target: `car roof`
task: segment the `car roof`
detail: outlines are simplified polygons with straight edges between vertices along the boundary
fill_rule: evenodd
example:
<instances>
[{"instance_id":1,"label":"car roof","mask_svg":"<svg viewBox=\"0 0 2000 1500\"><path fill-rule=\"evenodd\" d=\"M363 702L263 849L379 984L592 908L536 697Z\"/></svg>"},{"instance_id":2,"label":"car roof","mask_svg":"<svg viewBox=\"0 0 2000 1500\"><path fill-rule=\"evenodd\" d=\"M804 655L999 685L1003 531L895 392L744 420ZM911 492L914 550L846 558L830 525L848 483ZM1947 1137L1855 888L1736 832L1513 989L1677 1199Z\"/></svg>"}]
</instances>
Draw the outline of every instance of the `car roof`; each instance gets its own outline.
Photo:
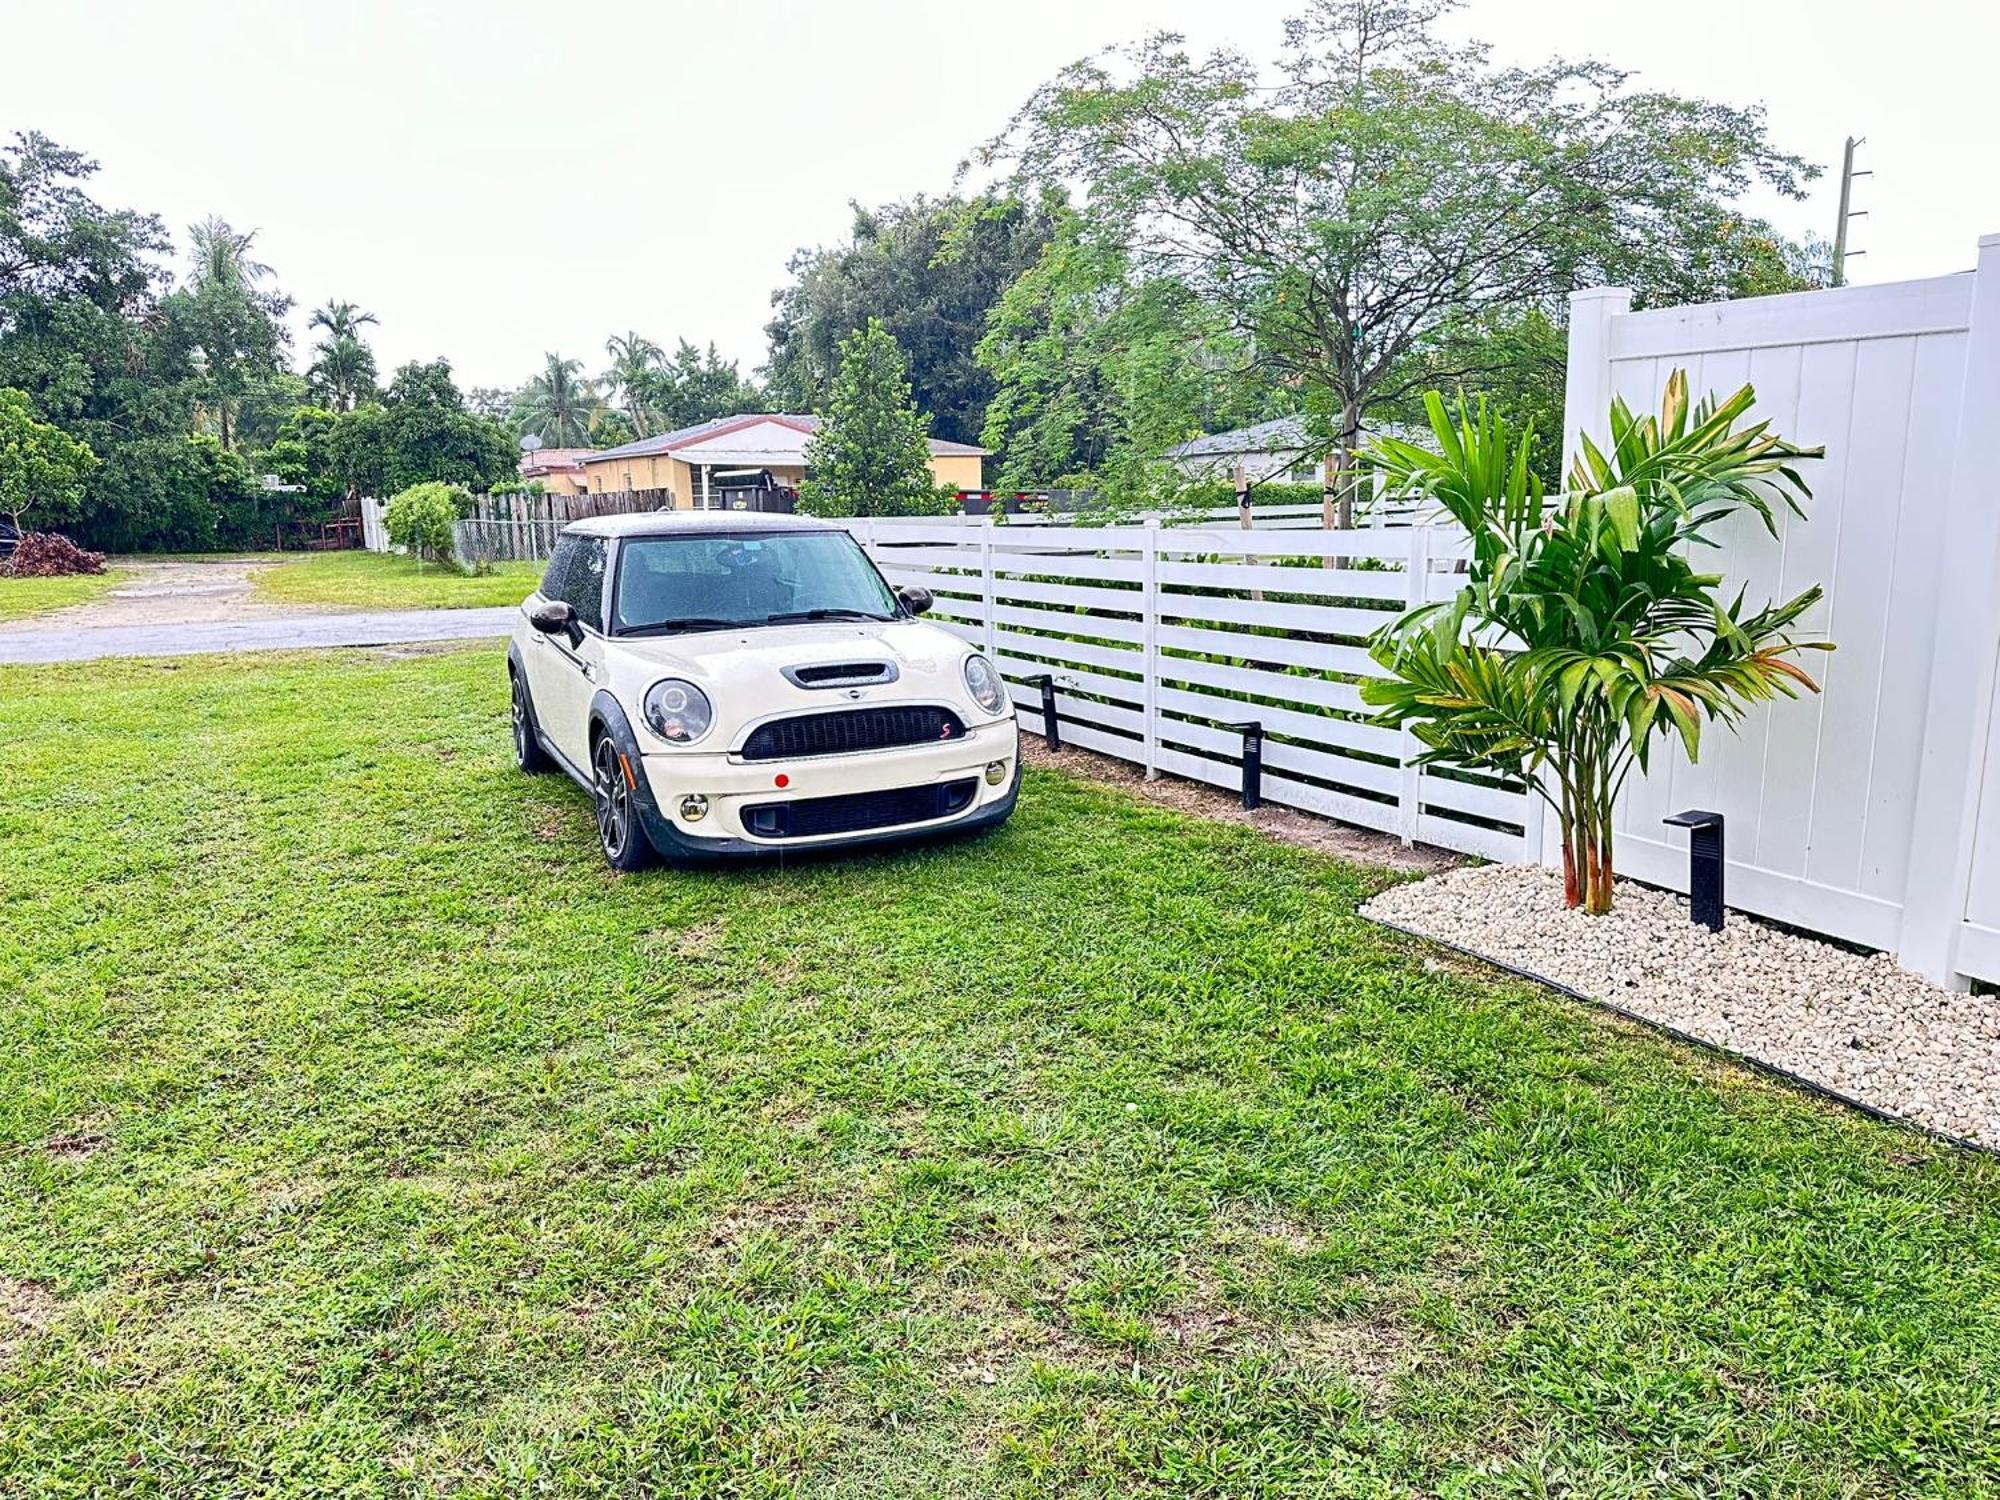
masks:
<instances>
[{"instance_id":1,"label":"car roof","mask_svg":"<svg viewBox=\"0 0 2000 1500\"><path fill-rule=\"evenodd\" d=\"M783 514L716 510L696 511L675 510L593 517L572 522L563 528L565 533L624 538L641 536L690 534L706 531L772 533L831 531L841 529L814 517Z\"/></svg>"}]
</instances>

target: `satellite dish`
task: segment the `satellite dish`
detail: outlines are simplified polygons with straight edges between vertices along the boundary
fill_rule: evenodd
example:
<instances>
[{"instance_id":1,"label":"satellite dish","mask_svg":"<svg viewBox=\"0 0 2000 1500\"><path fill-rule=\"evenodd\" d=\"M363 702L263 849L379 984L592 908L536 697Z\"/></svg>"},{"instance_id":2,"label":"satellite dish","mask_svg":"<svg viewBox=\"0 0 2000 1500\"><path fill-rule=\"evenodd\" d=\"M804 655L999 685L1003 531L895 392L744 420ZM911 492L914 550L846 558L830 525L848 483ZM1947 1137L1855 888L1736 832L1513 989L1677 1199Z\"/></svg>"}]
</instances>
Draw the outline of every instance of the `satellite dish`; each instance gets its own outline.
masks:
<instances>
[{"instance_id":1,"label":"satellite dish","mask_svg":"<svg viewBox=\"0 0 2000 1500\"><path fill-rule=\"evenodd\" d=\"M543 447L543 440L541 436L531 433L520 437L519 446L524 452L533 453Z\"/></svg>"}]
</instances>

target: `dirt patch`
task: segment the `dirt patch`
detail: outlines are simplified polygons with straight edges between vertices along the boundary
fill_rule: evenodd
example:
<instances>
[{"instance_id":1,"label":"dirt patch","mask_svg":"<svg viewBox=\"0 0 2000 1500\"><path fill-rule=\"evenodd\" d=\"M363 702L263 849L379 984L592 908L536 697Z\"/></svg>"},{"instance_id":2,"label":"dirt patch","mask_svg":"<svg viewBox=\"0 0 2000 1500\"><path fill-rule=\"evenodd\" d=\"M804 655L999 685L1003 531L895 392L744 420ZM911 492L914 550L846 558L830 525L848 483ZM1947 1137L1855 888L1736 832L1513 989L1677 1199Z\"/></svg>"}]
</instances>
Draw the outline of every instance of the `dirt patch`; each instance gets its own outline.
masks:
<instances>
[{"instance_id":1,"label":"dirt patch","mask_svg":"<svg viewBox=\"0 0 2000 1500\"><path fill-rule=\"evenodd\" d=\"M1149 782L1142 766L1072 746L1052 755L1037 735L1023 735L1023 756L1028 765L1059 770L1118 786L1154 804L1202 818L1251 826L1274 838L1362 864L1431 873L1457 867L1467 862L1457 855L1427 846L1405 847L1397 838L1296 810L1268 805L1250 811L1243 808L1238 797L1214 786L1164 774Z\"/></svg>"},{"instance_id":2,"label":"dirt patch","mask_svg":"<svg viewBox=\"0 0 2000 1500\"><path fill-rule=\"evenodd\" d=\"M1391 1316L1362 1317L1311 1322L1280 1331L1272 1342L1276 1353L1308 1369L1329 1371L1351 1381L1376 1404L1388 1398L1396 1371L1411 1358L1417 1344L1408 1326Z\"/></svg>"},{"instance_id":3,"label":"dirt patch","mask_svg":"<svg viewBox=\"0 0 2000 1500\"><path fill-rule=\"evenodd\" d=\"M59 1300L46 1287L0 1275L0 1365L10 1361L27 1342L52 1326L61 1309Z\"/></svg>"},{"instance_id":4,"label":"dirt patch","mask_svg":"<svg viewBox=\"0 0 2000 1500\"><path fill-rule=\"evenodd\" d=\"M95 1155L110 1143L110 1137L101 1130L79 1129L52 1135L45 1140L42 1147L45 1154L54 1159L76 1161L86 1160Z\"/></svg>"},{"instance_id":5,"label":"dirt patch","mask_svg":"<svg viewBox=\"0 0 2000 1500\"><path fill-rule=\"evenodd\" d=\"M726 920L717 917L680 930L673 935L668 947L673 956L684 959L705 956L720 942L726 930Z\"/></svg>"},{"instance_id":6,"label":"dirt patch","mask_svg":"<svg viewBox=\"0 0 2000 1500\"><path fill-rule=\"evenodd\" d=\"M85 603L23 621L9 622L0 629L44 632L53 627L151 627L224 622L311 613L307 608L266 600L255 591L254 578L259 571L278 564L279 558L223 558L184 560L114 559L114 565L127 575L106 594Z\"/></svg>"}]
</instances>

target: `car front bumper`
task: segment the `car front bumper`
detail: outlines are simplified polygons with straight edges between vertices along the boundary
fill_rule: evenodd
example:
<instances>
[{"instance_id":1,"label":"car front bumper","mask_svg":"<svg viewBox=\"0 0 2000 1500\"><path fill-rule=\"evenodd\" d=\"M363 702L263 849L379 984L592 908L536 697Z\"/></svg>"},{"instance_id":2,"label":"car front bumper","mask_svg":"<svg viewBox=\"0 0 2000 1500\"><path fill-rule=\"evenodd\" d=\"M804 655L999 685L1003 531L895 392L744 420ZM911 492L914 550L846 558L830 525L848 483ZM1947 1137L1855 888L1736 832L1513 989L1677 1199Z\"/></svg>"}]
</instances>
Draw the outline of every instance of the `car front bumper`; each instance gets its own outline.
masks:
<instances>
[{"instance_id":1,"label":"car front bumper","mask_svg":"<svg viewBox=\"0 0 2000 1500\"><path fill-rule=\"evenodd\" d=\"M1012 718L975 727L959 740L838 756L747 762L719 753L660 752L640 756L647 795L638 798L649 835L662 854L687 859L739 857L895 842L992 826L1009 817L1017 799L1020 774L1019 735ZM974 788L970 802L948 816L799 837L763 837L744 820L746 809L958 783L971 779ZM706 814L693 820L685 816L682 803L692 795L706 799ZM984 779L988 766L1002 766L998 785Z\"/></svg>"}]
</instances>

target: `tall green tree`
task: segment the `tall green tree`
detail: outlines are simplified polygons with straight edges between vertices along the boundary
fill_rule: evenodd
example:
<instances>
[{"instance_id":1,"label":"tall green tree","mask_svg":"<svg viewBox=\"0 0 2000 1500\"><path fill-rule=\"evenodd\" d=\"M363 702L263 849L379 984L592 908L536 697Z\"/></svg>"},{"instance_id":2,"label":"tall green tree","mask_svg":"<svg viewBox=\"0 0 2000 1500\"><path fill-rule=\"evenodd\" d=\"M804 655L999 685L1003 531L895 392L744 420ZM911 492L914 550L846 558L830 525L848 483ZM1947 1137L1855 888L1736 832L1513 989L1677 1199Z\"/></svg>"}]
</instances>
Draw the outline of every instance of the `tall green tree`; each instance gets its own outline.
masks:
<instances>
[{"instance_id":1,"label":"tall green tree","mask_svg":"<svg viewBox=\"0 0 2000 1500\"><path fill-rule=\"evenodd\" d=\"M1166 500L1155 491L1165 476L1154 461L1165 448L1197 435L1276 414L1272 388L1243 377L1251 362L1222 312L1171 277L1138 277L1124 248L1089 232L1080 214L1066 209L1037 261L1000 296L975 354L996 382L980 440L1001 455L997 484L1010 490L1085 483L1116 504Z\"/></svg>"},{"instance_id":2,"label":"tall green tree","mask_svg":"<svg viewBox=\"0 0 2000 1500\"><path fill-rule=\"evenodd\" d=\"M0 387L0 514L8 515L16 531L25 529L24 520L31 511L36 528L56 528L75 520L86 476L98 464L94 453L59 428L38 418L25 391Z\"/></svg>"},{"instance_id":3,"label":"tall green tree","mask_svg":"<svg viewBox=\"0 0 2000 1500\"><path fill-rule=\"evenodd\" d=\"M1171 33L1066 69L1033 96L985 159L1011 164L1019 191L1070 185L1085 193L1087 232L1128 251L1140 276L1173 278L1222 311L1269 380L1294 391L1347 472L1367 413L1418 386L1430 373L1410 357L1453 325L1470 329L1505 311L1557 305L1568 290L1598 280L1696 287L1730 259L1713 251L1718 235L1757 256L1781 237L1745 217L1737 201L1756 184L1796 198L1815 169L1771 145L1762 112L1630 87L1626 75L1592 62L1499 67L1482 44L1449 43L1438 26L1448 0L1315 0L1288 31L1276 79L1231 50L1196 60Z\"/></svg>"},{"instance_id":4,"label":"tall green tree","mask_svg":"<svg viewBox=\"0 0 2000 1500\"><path fill-rule=\"evenodd\" d=\"M546 354L544 368L523 387L515 409L515 423L520 434L537 434L548 447L588 447L604 404L595 383L582 375L582 361L552 353Z\"/></svg>"},{"instance_id":5,"label":"tall green tree","mask_svg":"<svg viewBox=\"0 0 2000 1500\"><path fill-rule=\"evenodd\" d=\"M723 359L712 341L704 350L682 338L671 356L663 357L647 377L648 400L663 431L759 409L767 398L753 385L743 379L735 362Z\"/></svg>"},{"instance_id":6,"label":"tall green tree","mask_svg":"<svg viewBox=\"0 0 2000 1500\"><path fill-rule=\"evenodd\" d=\"M87 190L98 165L86 155L30 131L0 150L0 383L27 391L42 415L91 448L101 461L86 480L72 528L78 541L110 550L215 546L226 516L241 514L246 500L233 472L191 437L205 389L189 292L167 296L162 261L173 245L158 217L96 203Z\"/></svg>"},{"instance_id":7,"label":"tall green tree","mask_svg":"<svg viewBox=\"0 0 2000 1500\"><path fill-rule=\"evenodd\" d=\"M764 372L772 401L783 409L813 411L828 397L838 372L840 342L875 319L883 323L909 359L913 395L940 438L977 442L994 389L992 374L972 354L1004 290L1034 263L1056 227L1054 203L983 194L972 198L918 198L872 210L854 204L854 224L847 244L797 252L788 266L794 280L774 295L774 317L767 326L770 353Z\"/></svg>"},{"instance_id":8,"label":"tall green tree","mask_svg":"<svg viewBox=\"0 0 2000 1500\"><path fill-rule=\"evenodd\" d=\"M665 354L658 344L633 331L628 331L624 336L612 336L605 345L611 363L603 378L604 386L630 423L634 434L639 437L649 436L655 428L656 414L651 404L655 391L654 383Z\"/></svg>"},{"instance_id":9,"label":"tall green tree","mask_svg":"<svg viewBox=\"0 0 2000 1500\"><path fill-rule=\"evenodd\" d=\"M188 332L199 380L198 420L212 427L225 451L233 447L236 411L259 383L267 381L281 369L286 339L281 320L290 305L290 299L263 288L274 272L253 255L256 231L240 231L213 214L190 227L189 286L168 298L168 314Z\"/></svg>"},{"instance_id":10,"label":"tall green tree","mask_svg":"<svg viewBox=\"0 0 2000 1500\"><path fill-rule=\"evenodd\" d=\"M323 337L316 345L308 376L314 394L335 411L348 411L376 395L377 366L373 355L360 330L379 321L374 315L349 302L332 300L309 315L309 327L323 331Z\"/></svg>"},{"instance_id":11,"label":"tall green tree","mask_svg":"<svg viewBox=\"0 0 2000 1500\"><path fill-rule=\"evenodd\" d=\"M939 508L939 492L931 472L925 427L913 401L905 356L884 325L878 319L841 342L839 373L805 454L808 473L800 494L801 507L810 513L824 516L922 514Z\"/></svg>"},{"instance_id":12,"label":"tall green tree","mask_svg":"<svg viewBox=\"0 0 2000 1500\"><path fill-rule=\"evenodd\" d=\"M352 469L380 480L379 493L395 493L422 482L437 481L480 490L513 477L517 470L516 441L502 425L471 412L452 377L450 363L442 358L428 362L411 362L399 367L384 396L379 423L370 417L357 426L357 432L376 430L382 449L373 460L352 453Z\"/></svg>"}]
</instances>

